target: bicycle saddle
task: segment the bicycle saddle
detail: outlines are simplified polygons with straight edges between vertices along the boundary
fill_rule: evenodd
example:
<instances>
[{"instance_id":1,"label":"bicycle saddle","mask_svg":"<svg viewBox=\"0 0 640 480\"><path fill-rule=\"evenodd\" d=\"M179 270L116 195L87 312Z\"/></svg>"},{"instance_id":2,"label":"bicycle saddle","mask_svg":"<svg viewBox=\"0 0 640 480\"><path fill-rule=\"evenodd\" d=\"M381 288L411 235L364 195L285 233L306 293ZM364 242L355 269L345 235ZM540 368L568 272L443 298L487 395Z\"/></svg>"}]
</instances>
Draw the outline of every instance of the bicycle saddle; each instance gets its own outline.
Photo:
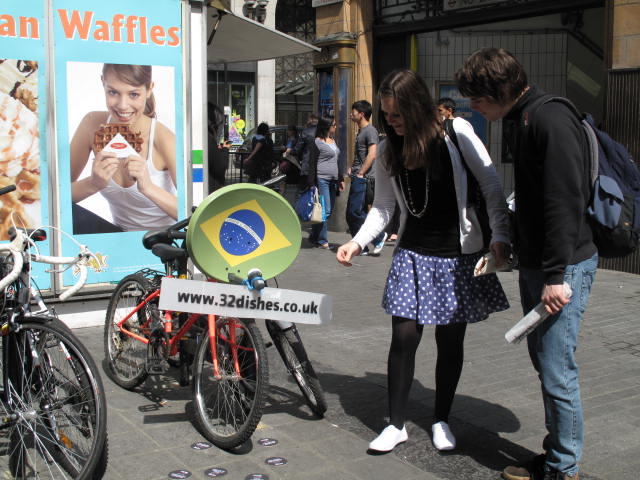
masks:
<instances>
[{"instance_id":1,"label":"bicycle saddle","mask_svg":"<svg viewBox=\"0 0 640 480\"><path fill-rule=\"evenodd\" d=\"M164 244L171 245L174 239L186 239L187 234L183 229L187 226L191 217L189 217L180 221L173 225L163 230L154 230L146 232L143 237L142 241L144 248L151 250L155 244Z\"/></svg>"},{"instance_id":2,"label":"bicycle saddle","mask_svg":"<svg viewBox=\"0 0 640 480\"><path fill-rule=\"evenodd\" d=\"M25 235L29 237L34 241L43 241L47 239L47 234L45 230L41 229L36 229L24 228L18 227L18 229L22 231ZM17 234L16 227L11 226L8 232L9 236L12 241L16 238Z\"/></svg>"},{"instance_id":3,"label":"bicycle saddle","mask_svg":"<svg viewBox=\"0 0 640 480\"><path fill-rule=\"evenodd\" d=\"M144 234L142 241L143 245L146 249L151 250L154 246L158 244L162 244L171 245L172 241L169 234L166 230L161 230L157 231L149 231Z\"/></svg>"},{"instance_id":4,"label":"bicycle saddle","mask_svg":"<svg viewBox=\"0 0 640 480\"><path fill-rule=\"evenodd\" d=\"M188 255L186 249L177 247L163 243L156 243L151 249L152 253L160 258L163 263L169 262L169 261L181 258L186 258Z\"/></svg>"}]
</instances>

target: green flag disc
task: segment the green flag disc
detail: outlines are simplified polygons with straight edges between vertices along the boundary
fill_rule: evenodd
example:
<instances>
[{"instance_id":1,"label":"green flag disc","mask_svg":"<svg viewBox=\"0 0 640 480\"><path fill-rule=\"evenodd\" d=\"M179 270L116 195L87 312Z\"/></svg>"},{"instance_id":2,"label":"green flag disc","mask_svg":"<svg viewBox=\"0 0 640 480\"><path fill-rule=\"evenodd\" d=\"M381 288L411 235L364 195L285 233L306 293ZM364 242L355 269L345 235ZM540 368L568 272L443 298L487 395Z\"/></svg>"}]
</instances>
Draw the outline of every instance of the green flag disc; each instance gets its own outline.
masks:
<instances>
[{"instance_id":1,"label":"green flag disc","mask_svg":"<svg viewBox=\"0 0 640 480\"><path fill-rule=\"evenodd\" d=\"M187 233L187 247L190 257L198 268L208 276L224 282L228 281L230 273L245 279L248 271L255 268L261 270L264 279L272 278L287 269L297 256L301 242L301 229L297 215L287 200L272 190L259 185L243 183L226 186L209 195L196 209L189 222Z\"/></svg>"}]
</instances>

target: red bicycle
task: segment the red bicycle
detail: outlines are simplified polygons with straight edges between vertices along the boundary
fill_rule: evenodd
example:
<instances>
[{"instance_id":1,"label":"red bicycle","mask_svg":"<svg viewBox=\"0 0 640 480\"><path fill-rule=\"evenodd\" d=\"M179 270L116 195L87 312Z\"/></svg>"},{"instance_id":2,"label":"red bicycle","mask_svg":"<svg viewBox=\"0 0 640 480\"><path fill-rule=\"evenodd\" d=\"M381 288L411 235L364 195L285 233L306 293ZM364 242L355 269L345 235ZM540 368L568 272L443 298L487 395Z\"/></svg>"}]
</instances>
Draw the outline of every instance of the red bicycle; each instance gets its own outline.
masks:
<instances>
[{"instance_id":1,"label":"red bicycle","mask_svg":"<svg viewBox=\"0 0 640 480\"><path fill-rule=\"evenodd\" d=\"M163 277L191 278L187 268L188 253L184 245L185 234L188 218L163 231L149 232L143 237L143 245L160 258L165 267L165 272L145 270L129 275L120 281L110 300L106 316L104 347L110 377L123 388L131 389L141 384L150 375L164 373L169 366L179 367L180 371L180 385L187 386L192 379L196 422L205 437L220 448L231 449L243 443L252 436L261 418L265 402L268 382L268 367L266 349L261 333L253 319L159 310L160 286ZM287 368L300 388L313 413L323 415L327 407L321 387L294 323L266 320L266 327Z\"/></svg>"}]
</instances>

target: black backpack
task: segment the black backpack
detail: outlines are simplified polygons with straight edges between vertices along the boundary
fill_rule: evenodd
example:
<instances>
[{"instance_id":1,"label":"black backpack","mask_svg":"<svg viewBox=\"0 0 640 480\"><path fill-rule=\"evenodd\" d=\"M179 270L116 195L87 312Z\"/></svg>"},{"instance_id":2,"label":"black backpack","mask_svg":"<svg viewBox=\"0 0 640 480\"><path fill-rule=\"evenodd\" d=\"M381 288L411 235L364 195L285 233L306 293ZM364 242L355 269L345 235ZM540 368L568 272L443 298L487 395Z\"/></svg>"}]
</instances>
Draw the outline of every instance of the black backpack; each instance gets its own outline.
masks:
<instances>
[{"instance_id":1,"label":"black backpack","mask_svg":"<svg viewBox=\"0 0 640 480\"><path fill-rule=\"evenodd\" d=\"M553 101L561 103L568 107L580 121L588 141L591 160L592 195L588 208L588 214L595 244L601 257L608 258L625 256L637 250L640 239L640 171L625 147L612 139L608 134L596 128L591 115L580 113L571 101L563 97L545 95L532 104L530 112L534 114L537 109L544 104Z\"/></svg>"}]
</instances>

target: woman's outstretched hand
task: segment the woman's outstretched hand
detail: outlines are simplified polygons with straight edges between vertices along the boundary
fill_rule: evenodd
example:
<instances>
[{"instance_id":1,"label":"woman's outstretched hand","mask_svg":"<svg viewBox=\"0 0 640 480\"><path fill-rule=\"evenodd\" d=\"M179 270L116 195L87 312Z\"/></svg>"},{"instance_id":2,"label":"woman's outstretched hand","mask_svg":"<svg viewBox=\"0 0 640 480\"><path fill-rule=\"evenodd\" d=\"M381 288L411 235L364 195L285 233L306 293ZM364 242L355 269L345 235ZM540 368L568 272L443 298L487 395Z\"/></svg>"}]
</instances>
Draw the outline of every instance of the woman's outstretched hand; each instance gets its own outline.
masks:
<instances>
[{"instance_id":1,"label":"woman's outstretched hand","mask_svg":"<svg viewBox=\"0 0 640 480\"><path fill-rule=\"evenodd\" d=\"M349 241L338 248L336 255L337 261L345 266L349 266L353 265L350 262L353 257L359 255L361 251L361 247L357 243L353 241Z\"/></svg>"}]
</instances>

